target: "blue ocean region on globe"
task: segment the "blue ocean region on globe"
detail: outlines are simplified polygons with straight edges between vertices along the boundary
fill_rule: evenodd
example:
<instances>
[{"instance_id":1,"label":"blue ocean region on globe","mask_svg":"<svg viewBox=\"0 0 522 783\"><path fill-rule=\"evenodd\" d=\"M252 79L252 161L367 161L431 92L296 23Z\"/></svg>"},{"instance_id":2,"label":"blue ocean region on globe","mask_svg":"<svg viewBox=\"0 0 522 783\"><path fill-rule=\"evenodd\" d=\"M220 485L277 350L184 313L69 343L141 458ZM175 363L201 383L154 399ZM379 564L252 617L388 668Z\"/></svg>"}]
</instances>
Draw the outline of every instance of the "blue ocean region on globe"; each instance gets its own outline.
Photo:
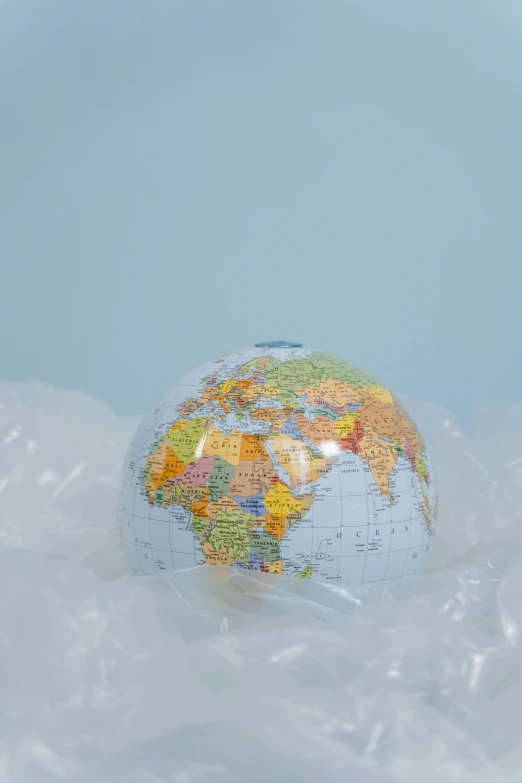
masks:
<instances>
[{"instance_id":1,"label":"blue ocean region on globe","mask_svg":"<svg viewBox=\"0 0 522 783\"><path fill-rule=\"evenodd\" d=\"M275 341L223 355L193 370L168 390L158 405L141 422L125 460L119 520L126 555L133 570L140 574L189 569L203 564L233 566L296 578L354 584L392 579L424 570L436 525L437 499L432 467L420 433L397 399L379 382L355 366L331 354L305 349L300 344Z\"/></svg>"}]
</instances>

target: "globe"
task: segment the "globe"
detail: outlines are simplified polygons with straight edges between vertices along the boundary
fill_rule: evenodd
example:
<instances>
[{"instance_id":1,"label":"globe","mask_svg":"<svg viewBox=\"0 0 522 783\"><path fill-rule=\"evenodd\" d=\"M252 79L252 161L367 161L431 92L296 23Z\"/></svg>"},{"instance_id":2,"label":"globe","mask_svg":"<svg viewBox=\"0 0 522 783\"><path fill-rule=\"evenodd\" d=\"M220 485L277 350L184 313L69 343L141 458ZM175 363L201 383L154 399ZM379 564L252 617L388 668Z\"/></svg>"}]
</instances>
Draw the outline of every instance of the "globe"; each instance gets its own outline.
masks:
<instances>
[{"instance_id":1,"label":"globe","mask_svg":"<svg viewBox=\"0 0 522 783\"><path fill-rule=\"evenodd\" d=\"M134 572L141 574L190 569L201 565L228 566L326 583L358 584L398 578L422 571L427 561L436 524L437 502L433 470L420 433L397 399L377 380L350 363L328 353L303 348L300 344L280 341L264 343L218 357L189 373L169 389L160 402L142 421L129 448L123 470L119 522L126 556Z\"/></svg>"}]
</instances>

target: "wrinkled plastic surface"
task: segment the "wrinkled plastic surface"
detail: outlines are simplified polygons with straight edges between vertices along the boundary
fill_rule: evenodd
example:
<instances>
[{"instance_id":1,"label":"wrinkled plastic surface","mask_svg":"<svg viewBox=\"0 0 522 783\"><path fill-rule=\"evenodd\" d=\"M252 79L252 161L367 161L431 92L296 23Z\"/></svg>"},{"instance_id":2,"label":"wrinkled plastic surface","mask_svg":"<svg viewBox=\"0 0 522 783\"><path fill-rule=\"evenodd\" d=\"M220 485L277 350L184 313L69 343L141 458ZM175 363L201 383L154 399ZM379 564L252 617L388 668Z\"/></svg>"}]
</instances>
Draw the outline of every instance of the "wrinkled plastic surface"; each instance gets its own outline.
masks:
<instances>
[{"instance_id":1,"label":"wrinkled plastic surface","mask_svg":"<svg viewBox=\"0 0 522 783\"><path fill-rule=\"evenodd\" d=\"M119 419L104 405L76 392L57 390L34 384L0 386L0 783L40 783L59 780L142 783L345 781L360 783L398 781L499 783L522 779L522 659L520 653L522 613L522 407L484 406L478 411L472 437L463 436L454 417L436 406L404 400L432 450L440 494L440 522L428 573L383 585L336 589L305 581L208 567L180 573L135 578L128 573L117 534L116 513L121 462L137 421Z\"/></svg>"}]
</instances>

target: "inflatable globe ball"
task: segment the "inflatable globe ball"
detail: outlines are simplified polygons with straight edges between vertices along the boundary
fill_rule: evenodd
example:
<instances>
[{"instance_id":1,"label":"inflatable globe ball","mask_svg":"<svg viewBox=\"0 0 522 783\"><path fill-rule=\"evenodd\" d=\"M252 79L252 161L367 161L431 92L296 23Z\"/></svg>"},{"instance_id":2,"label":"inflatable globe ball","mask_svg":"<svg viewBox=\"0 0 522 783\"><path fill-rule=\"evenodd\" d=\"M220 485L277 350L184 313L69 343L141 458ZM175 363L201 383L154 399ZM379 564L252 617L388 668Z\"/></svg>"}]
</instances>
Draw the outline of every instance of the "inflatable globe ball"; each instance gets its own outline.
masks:
<instances>
[{"instance_id":1,"label":"inflatable globe ball","mask_svg":"<svg viewBox=\"0 0 522 783\"><path fill-rule=\"evenodd\" d=\"M201 564L228 566L302 579L353 584L383 580L420 572L426 565L436 521L436 490L430 461L417 427L388 389L357 367L331 354L306 349L296 343L266 343L218 357L192 371L169 389L157 406L143 419L128 450L123 472L119 520L126 556L134 572L151 574L166 570L185 570Z\"/></svg>"}]
</instances>

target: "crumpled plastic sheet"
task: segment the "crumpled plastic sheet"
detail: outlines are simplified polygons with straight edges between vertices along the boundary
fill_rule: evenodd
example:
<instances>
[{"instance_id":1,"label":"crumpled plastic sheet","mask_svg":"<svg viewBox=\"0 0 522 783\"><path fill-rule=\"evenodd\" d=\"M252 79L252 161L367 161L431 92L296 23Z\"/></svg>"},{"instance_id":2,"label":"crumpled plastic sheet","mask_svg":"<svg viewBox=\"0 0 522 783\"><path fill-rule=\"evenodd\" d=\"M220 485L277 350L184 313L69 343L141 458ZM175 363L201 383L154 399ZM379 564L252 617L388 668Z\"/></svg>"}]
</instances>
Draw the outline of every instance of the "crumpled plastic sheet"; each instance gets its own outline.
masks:
<instances>
[{"instance_id":1,"label":"crumpled plastic sheet","mask_svg":"<svg viewBox=\"0 0 522 783\"><path fill-rule=\"evenodd\" d=\"M147 783L302 783L306 781L367 783L472 781L478 783L522 780L522 552L522 406L480 406L470 437L462 433L453 415L434 405L404 400L430 446L439 485L440 519L428 573L390 583L350 588L216 568L140 577L128 573L116 527L119 475L124 454L137 421L119 418L103 404L80 393L31 384L0 384L0 783L61 781Z\"/></svg>"}]
</instances>

